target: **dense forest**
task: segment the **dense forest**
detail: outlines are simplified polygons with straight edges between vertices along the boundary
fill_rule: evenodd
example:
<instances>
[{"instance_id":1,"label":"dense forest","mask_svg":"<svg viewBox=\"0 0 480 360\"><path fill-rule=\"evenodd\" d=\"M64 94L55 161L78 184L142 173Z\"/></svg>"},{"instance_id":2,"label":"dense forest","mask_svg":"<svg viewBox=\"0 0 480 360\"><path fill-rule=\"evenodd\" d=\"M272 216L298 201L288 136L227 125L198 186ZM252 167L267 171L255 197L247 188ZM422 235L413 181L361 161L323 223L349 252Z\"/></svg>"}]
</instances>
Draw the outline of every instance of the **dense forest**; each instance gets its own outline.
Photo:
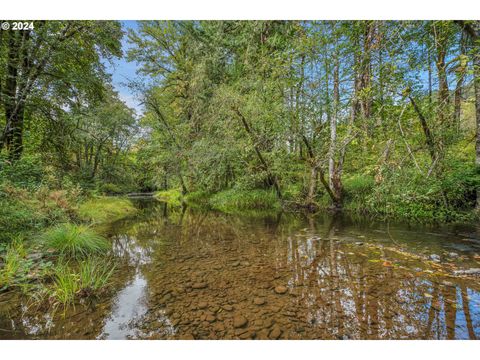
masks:
<instances>
[{"instance_id":1,"label":"dense forest","mask_svg":"<svg viewBox=\"0 0 480 360\"><path fill-rule=\"evenodd\" d=\"M119 22L105 21L36 21L34 30L0 32L1 185L37 190L46 188L59 190L79 184L80 190L107 194L162 190L165 197L205 201L221 209L285 207L313 211L323 208L345 209L385 216L397 216L423 220L453 221L471 219L478 198L480 149L478 123L480 118L478 22L462 21L146 21L124 33ZM118 98L104 63L122 56L138 64L139 78L129 83L145 110L137 115ZM121 36L127 37L129 45L122 53Z\"/></svg>"},{"instance_id":2,"label":"dense forest","mask_svg":"<svg viewBox=\"0 0 480 360\"><path fill-rule=\"evenodd\" d=\"M101 292L116 267L110 260L111 246L105 224L135 214L138 210L127 195L148 193L184 214L186 206L225 215L279 213L299 214L346 213L369 219L398 219L412 223L478 223L480 208L480 21L371 21L139 21L129 25L116 21L37 21L25 30L0 30L0 293L16 288L54 305L74 304L77 298ZM129 106L113 81L115 62L121 60L136 65L136 76L125 82L140 107ZM390 270L392 262L385 258L371 260ZM198 282L195 289L206 289L206 283ZM276 294L288 291L284 285Z\"/></svg>"}]
</instances>

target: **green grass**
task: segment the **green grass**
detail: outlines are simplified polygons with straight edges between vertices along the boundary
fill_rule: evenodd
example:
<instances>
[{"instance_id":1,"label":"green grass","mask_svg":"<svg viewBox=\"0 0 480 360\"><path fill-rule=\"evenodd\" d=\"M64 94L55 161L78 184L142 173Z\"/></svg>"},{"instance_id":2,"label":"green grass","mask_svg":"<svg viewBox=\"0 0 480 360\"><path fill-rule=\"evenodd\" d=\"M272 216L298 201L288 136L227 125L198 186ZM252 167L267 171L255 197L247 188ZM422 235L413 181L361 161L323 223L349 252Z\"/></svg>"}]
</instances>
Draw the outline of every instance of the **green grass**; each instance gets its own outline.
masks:
<instances>
[{"instance_id":1,"label":"green grass","mask_svg":"<svg viewBox=\"0 0 480 360\"><path fill-rule=\"evenodd\" d=\"M49 296L56 306L61 305L66 309L70 306L75 304L76 299L80 297L92 296L107 287L112 274L115 268L110 262L102 262L101 260L93 258L81 262L78 268L71 266L67 263L59 263L55 268L53 278L53 283L48 290Z\"/></svg>"},{"instance_id":2,"label":"green grass","mask_svg":"<svg viewBox=\"0 0 480 360\"><path fill-rule=\"evenodd\" d=\"M81 263L79 271L80 289L88 291L89 293L97 291L103 289L107 285L110 278L112 274L116 267L108 262L101 262L96 259L89 259Z\"/></svg>"},{"instance_id":3,"label":"green grass","mask_svg":"<svg viewBox=\"0 0 480 360\"><path fill-rule=\"evenodd\" d=\"M213 208L226 213L237 213L246 210L276 210L281 208L281 204L276 195L273 191L263 190L244 190L230 189L218 193L212 196L209 202L212 207Z\"/></svg>"},{"instance_id":4,"label":"green grass","mask_svg":"<svg viewBox=\"0 0 480 360\"><path fill-rule=\"evenodd\" d=\"M190 206L197 207L195 206L201 207L207 205L208 205L211 195L211 193L203 191L194 191L196 192L191 192L185 195L184 198L185 202Z\"/></svg>"},{"instance_id":5,"label":"green grass","mask_svg":"<svg viewBox=\"0 0 480 360\"><path fill-rule=\"evenodd\" d=\"M2 257L4 263L0 270L0 290L8 289L17 285L24 281L29 271L31 263L30 261L26 260L26 252L22 242L18 241L15 241L7 246L6 251Z\"/></svg>"},{"instance_id":6,"label":"green grass","mask_svg":"<svg viewBox=\"0 0 480 360\"><path fill-rule=\"evenodd\" d=\"M47 248L53 249L58 253L62 255L74 258L83 258L89 255L96 254L104 254L109 250L110 246L107 240L93 231L92 229L84 225L78 225L67 223L57 226L45 232L42 238Z\"/></svg>"},{"instance_id":7,"label":"green grass","mask_svg":"<svg viewBox=\"0 0 480 360\"><path fill-rule=\"evenodd\" d=\"M78 275L66 264L58 264L55 268L54 279L53 284L50 290L50 298L53 299L56 305L61 304L65 309L69 306L74 304L76 296L80 289L80 284Z\"/></svg>"},{"instance_id":8,"label":"green grass","mask_svg":"<svg viewBox=\"0 0 480 360\"><path fill-rule=\"evenodd\" d=\"M132 214L136 212L136 210L130 200L121 198L111 197L98 197L85 202L79 206L78 212L81 219L98 223L102 223L108 221L115 221Z\"/></svg>"},{"instance_id":9,"label":"green grass","mask_svg":"<svg viewBox=\"0 0 480 360\"><path fill-rule=\"evenodd\" d=\"M182 195L180 190L178 189L169 189L171 190L159 191L155 193L155 198L156 198L161 201L165 202L171 205L181 205L182 201Z\"/></svg>"}]
</instances>

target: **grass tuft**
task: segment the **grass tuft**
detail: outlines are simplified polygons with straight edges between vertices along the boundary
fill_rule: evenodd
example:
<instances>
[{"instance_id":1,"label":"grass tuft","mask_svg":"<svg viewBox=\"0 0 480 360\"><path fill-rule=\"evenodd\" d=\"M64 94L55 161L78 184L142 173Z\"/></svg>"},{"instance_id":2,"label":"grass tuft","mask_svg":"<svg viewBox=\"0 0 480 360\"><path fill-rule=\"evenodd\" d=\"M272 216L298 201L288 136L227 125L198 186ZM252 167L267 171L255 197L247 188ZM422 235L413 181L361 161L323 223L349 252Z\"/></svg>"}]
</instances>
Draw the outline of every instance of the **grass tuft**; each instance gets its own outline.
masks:
<instances>
[{"instance_id":1,"label":"grass tuft","mask_svg":"<svg viewBox=\"0 0 480 360\"><path fill-rule=\"evenodd\" d=\"M107 240L85 225L77 225L68 223L59 225L47 231L43 236L43 241L47 247L53 249L60 254L66 256L79 259L94 254L103 254L107 252L110 246Z\"/></svg>"},{"instance_id":2,"label":"grass tuft","mask_svg":"<svg viewBox=\"0 0 480 360\"><path fill-rule=\"evenodd\" d=\"M104 263L99 260L94 258L81 262L77 271L67 263L59 263L55 268L53 284L49 290L50 299L57 305L62 305L64 309L75 304L77 297L90 297L94 295L98 292L106 288L108 284L115 267L109 262Z\"/></svg>"}]
</instances>

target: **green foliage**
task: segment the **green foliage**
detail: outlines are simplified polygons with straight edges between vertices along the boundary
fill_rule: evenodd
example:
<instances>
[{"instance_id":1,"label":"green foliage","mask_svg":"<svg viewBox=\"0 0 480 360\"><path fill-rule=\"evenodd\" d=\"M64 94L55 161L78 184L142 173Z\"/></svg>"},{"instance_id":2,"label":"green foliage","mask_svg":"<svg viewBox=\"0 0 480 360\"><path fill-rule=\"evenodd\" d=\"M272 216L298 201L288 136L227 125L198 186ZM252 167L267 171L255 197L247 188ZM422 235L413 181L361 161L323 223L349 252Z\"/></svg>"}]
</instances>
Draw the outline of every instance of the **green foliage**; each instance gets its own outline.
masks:
<instances>
[{"instance_id":1,"label":"green foliage","mask_svg":"<svg viewBox=\"0 0 480 360\"><path fill-rule=\"evenodd\" d=\"M127 199L112 197L97 197L83 203L79 206L78 213L82 219L98 223L118 220L124 217L134 214L136 210L131 201Z\"/></svg>"},{"instance_id":2,"label":"green foliage","mask_svg":"<svg viewBox=\"0 0 480 360\"><path fill-rule=\"evenodd\" d=\"M102 261L96 258L91 258L82 261L78 266L74 266L68 263L61 262L55 267L53 277L53 283L47 290L50 297L57 305L61 305L65 308L74 304L79 297L94 296L107 287L112 274L116 267L110 263Z\"/></svg>"},{"instance_id":3,"label":"green foliage","mask_svg":"<svg viewBox=\"0 0 480 360\"><path fill-rule=\"evenodd\" d=\"M22 157L19 161L11 162L3 156L0 156L0 184L6 182L18 187L34 189L40 185L44 175L42 163L38 155L29 155Z\"/></svg>"},{"instance_id":4,"label":"green foliage","mask_svg":"<svg viewBox=\"0 0 480 360\"><path fill-rule=\"evenodd\" d=\"M249 210L253 209L260 210L272 210L279 209L281 205L276 195L273 191L265 190L244 190L230 189L218 193L212 196L209 202L212 208L219 210L226 213L231 213L240 212L243 210Z\"/></svg>"},{"instance_id":5,"label":"green foliage","mask_svg":"<svg viewBox=\"0 0 480 360\"><path fill-rule=\"evenodd\" d=\"M373 189L375 185L375 181L371 176L367 175L359 174L345 179L343 182L344 189L346 197L356 198L360 198L370 194Z\"/></svg>"},{"instance_id":6,"label":"green foliage","mask_svg":"<svg viewBox=\"0 0 480 360\"><path fill-rule=\"evenodd\" d=\"M120 185L111 183L102 183L100 186L100 191L105 194L110 195L115 195L122 194L123 192L123 190Z\"/></svg>"},{"instance_id":7,"label":"green foliage","mask_svg":"<svg viewBox=\"0 0 480 360\"><path fill-rule=\"evenodd\" d=\"M169 189L171 190L159 191L155 193L155 197L159 200L175 206L181 205L182 199L182 194L180 190L178 189Z\"/></svg>"},{"instance_id":8,"label":"green foliage","mask_svg":"<svg viewBox=\"0 0 480 360\"><path fill-rule=\"evenodd\" d=\"M54 274L53 284L49 291L50 298L54 299L57 305L60 304L66 309L68 307L74 304L76 296L80 289L80 284L78 275L66 264L60 264L55 267Z\"/></svg>"},{"instance_id":9,"label":"green foliage","mask_svg":"<svg viewBox=\"0 0 480 360\"><path fill-rule=\"evenodd\" d=\"M115 269L115 267L112 263L103 261L95 258L91 258L81 262L79 269L79 287L83 292L87 294L96 292L106 287L109 281L111 276Z\"/></svg>"},{"instance_id":10,"label":"green foliage","mask_svg":"<svg viewBox=\"0 0 480 360\"><path fill-rule=\"evenodd\" d=\"M373 187L371 191L352 197L350 202L346 202L346 208L354 210L368 212L382 216L405 218L423 222L428 221L464 221L473 220L474 214L469 210L474 207L476 196L476 190L480 185L479 177L473 165L467 166L463 163L450 162L451 168L443 174L442 178L427 177L413 169L399 173L389 174L387 180Z\"/></svg>"},{"instance_id":11,"label":"green foliage","mask_svg":"<svg viewBox=\"0 0 480 360\"><path fill-rule=\"evenodd\" d=\"M3 264L0 268L0 291L12 287L17 286L26 281L27 275L31 267L31 261L26 259L26 251L21 241L15 241L7 246L6 250L2 255L0 252L0 257Z\"/></svg>"},{"instance_id":12,"label":"green foliage","mask_svg":"<svg viewBox=\"0 0 480 360\"><path fill-rule=\"evenodd\" d=\"M184 199L187 204L195 206L196 205L207 205L211 196L210 192L204 191L194 191L196 192L191 192L185 195Z\"/></svg>"},{"instance_id":13,"label":"green foliage","mask_svg":"<svg viewBox=\"0 0 480 360\"><path fill-rule=\"evenodd\" d=\"M4 182L0 187L0 242L6 242L18 235L23 234L25 238L30 233L37 231L42 228L56 223L68 221L76 217L76 205L80 197L79 188L73 187L68 190L50 190L43 185L33 192L26 189L13 186Z\"/></svg>"},{"instance_id":14,"label":"green foliage","mask_svg":"<svg viewBox=\"0 0 480 360\"><path fill-rule=\"evenodd\" d=\"M104 254L109 250L110 246L107 240L93 231L89 226L70 224L68 223L55 226L54 228L48 230L43 234L42 239L46 247L54 250L59 254L78 259L97 254Z\"/></svg>"}]
</instances>

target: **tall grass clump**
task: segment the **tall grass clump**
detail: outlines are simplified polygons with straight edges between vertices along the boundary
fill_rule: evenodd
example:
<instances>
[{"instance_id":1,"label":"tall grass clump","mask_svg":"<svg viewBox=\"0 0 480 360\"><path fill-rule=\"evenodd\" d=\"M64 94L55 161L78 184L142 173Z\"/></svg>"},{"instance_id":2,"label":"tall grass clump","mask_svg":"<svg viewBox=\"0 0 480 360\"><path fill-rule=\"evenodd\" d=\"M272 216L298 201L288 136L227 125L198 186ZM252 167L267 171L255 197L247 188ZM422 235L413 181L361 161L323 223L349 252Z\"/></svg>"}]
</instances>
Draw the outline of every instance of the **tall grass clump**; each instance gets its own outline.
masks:
<instances>
[{"instance_id":1,"label":"tall grass clump","mask_svg":"<svg viewBox=\"0 0 480 360\"><path fill-rule=\"evenodd\" d=\"M65 308L74 304L78 297L89 297L94 295L103 290L107 287L112 274L116 267L109 262L102 262L99 259L93 258L81 262L78 267L71 266L67 263L60 262L55 268L53 276L53 283L49 290L50 299L57 305L61 305Z\"/></svg>"},{"instance_id":2,"label":"tall grass clump","mask_svg":"<svg viewBox=\"0 0 480 360\"><path fill-rule=\"evenodd\" d=\"M78 213L81 219L99 223L110 221L114 221L135 213L136 209L130 200L121 198L109 197L97 197L85 202L79 206Z\"/></svg>"},{"instance_id":3,"label":"tall grass clump","mask_svg":"<svg viewBox=\"0 0 480 360\"><path fill-rule=\"evenodd\" d=\"M69 306L74 304L76 296L80 289L79 284L80 284L78 275L66 264L58 264L55 268L54 277L52 286L50 290L50 297L55 303L57 305L61 304L65 309Z\"/></svg>"},{"instance_id":4,"label":"tall grass clump","mask_svg":"<svg viewBox=\"0 0 480 360\"><path fill-rule=\"evenodd\" d=\"M220 192L212 196L209 202L213 208L227 213L233 213L245 210L273 210L280 209L281 205L276 195L273 191L265 190L243 190L232 189Z\"/></svg>"},{"instance_id":5,"label":"tall grass clump","mask_svg":"<svg viewBox=\"0 0 480 360\"><path fill-rule=\"evenodd\" d=\"M94 254L103 254L107 252L110 246L107 240L93 231L88 226L82 225L77 225L68 223L59 225L51 229L44 233L43 239L47 247L53 249L58 253L65 256L79 259Z\"/></svg>"},{"instance_id":6,"label":"tall grass clump","mask_svg":"<svg viewBox=\"0 0 480 360\"><path fill-rule=\"evenodd\" d=\"M80 264L79 272L80 290L88 293L89 294L100 290L106 287L111 276L116 267L109 262L102 262L97 259L88 259Z\"/></svg>"}]
</instances>

